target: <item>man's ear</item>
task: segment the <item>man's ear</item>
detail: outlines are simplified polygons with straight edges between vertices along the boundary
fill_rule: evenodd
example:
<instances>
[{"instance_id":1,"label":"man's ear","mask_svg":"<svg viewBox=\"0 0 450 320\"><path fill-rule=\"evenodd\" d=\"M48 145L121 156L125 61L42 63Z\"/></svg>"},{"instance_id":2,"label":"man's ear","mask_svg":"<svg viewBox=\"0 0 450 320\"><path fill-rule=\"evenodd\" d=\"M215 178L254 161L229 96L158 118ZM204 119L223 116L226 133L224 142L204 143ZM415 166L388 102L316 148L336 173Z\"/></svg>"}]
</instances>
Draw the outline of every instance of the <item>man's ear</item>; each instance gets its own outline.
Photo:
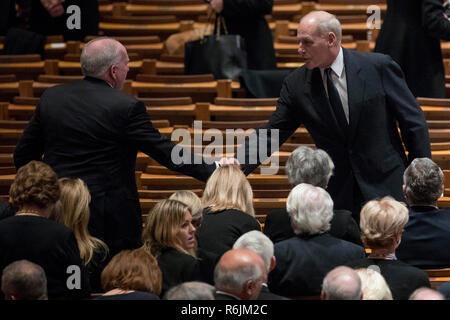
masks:
<instances>
[{"instance_id":1,"label":"man's ear","mask_svg":"<svg viewBox=\"0 0 450 320\"><path fill-rule=\"evenodd\" d=\"M329 32L328 35L328 42L329 46L334 46L337 40L337 38L335 34L333 33L335 32Z\"/></svg>"},{"instance_id":2,"label":"man's ear","mask_svg":"<svg viewBox=\"0 0 450 320\"><path fill-rule=\"evenodd\" d=\"M276 257L274 256L272 256L270 261L269 274L276 266Z\"/></svg>"},{"instance_id":3,"label":"man's ear","mask_svg":"<svg viewBox=\"0 0 450 320\"><path fill-rule=\"evenodd\" d=\"M248 300L253 294L256 289L256 281L252 280L247 280L244 284L242 292L242 297L240 297L244 300Z\"/></svg>"}]
</instances>

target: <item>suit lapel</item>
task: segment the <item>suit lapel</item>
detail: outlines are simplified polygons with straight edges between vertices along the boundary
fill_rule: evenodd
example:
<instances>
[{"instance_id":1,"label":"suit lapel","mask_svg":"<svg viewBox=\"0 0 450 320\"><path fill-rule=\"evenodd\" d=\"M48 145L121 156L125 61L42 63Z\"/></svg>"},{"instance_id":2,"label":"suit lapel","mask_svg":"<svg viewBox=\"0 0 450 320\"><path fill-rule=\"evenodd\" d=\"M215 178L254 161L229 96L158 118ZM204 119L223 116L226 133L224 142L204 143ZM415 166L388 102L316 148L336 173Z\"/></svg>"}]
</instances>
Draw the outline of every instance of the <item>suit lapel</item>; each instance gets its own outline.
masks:
<instances>
[{"instance_id":1,"label":"suit lapel","mask_svg":"<svg viewBox=\"0 0 450 320\"><path fill-rule=\"evenodd\" d=\"M313 103L315 110L320 114L320 118L324 120L327 124L327 127L334 131L345 142L346 138L344 134L340 128L332 110L327 96L324 88L321 74L319 67L312 70L308 70L307 84L305 87L305 95L311 95L311 99Z\"/></svg>"},{"instance_id":2,"label":"suit lapel","mask_svg":"<svg viewBox=\"0 0 450 320\"><path fill-rule=\"evenodd\" d=\"M365 79L361 77L361 65L356 63L355 58L352 53L344 49L344 61L347 83L347 88L349 111L349 136L348 138L349 146L351 146L354 140L358 124L364 97L365 83Z\"/></svg>"}]
</instances>

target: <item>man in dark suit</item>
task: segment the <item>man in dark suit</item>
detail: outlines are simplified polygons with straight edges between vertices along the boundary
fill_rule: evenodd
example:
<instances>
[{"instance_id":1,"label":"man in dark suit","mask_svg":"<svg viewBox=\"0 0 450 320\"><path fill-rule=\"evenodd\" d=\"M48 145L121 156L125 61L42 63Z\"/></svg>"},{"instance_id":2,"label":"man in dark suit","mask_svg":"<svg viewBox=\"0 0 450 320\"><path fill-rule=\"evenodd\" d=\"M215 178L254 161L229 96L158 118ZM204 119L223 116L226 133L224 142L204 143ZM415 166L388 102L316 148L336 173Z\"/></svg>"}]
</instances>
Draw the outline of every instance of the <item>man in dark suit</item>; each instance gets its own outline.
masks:
<instances>
[{"instance_id":1,"label":"man in dark suit","mask_svg":"<svg viewBox=\"0 0 450 320\"><path fill-rule=\"evenodd\" d=\"M357 216L363 202L389 194L399 200L403 199L402 190L402 174L407 163L417 157L431 157L427 125L422 111L406 85L401 69L389 56L371 53L360 53L343 49L341 45L341 27L339 21L331 14L321 11L315 11L303 17L298 27L299 53L305 60L305 65L294 71L286 78L281 91L276 110L271 117L268 124L264 129L268 129L268 139L261 139L263 144L268 143L267 150L271 150L270 141L278 138L274 129L278 129L280 145L303 123L314 140L317 147L327 152L331 157L336 168L335 175L331 178L327 189L333 198L336 209L347 209ZM251 172L265 159L261 156L255 164L238 157L246 174ZM260 154L255 148L256 144L247 143L244 148L246 156ZM401 132L401 139L395 122L398 122ZM405 154L402 140L408 152L408 160Z\"/></svg>"},{"instance_id":2,"label":"man in dark suit","mask_svg":"<svg viewBox=\"0 0 450 320\"><path fill-rule=\"evenodd\" d=\"M405 171L404 176L404 183L405 197L409 207L409 220L405 227L401 240L400 246L396 249L396 254L399 260L420 268L443 268L450 267L450 252L447 247L450 242L450 210L446 209L439 210L437 206L437 201L442 195L444 191L444 174L437 164L427 158L419 158L414 160Z\"/></svg>"},{"instance_id":3,"label":"man in dark suit","mask_svg":"<svg viewBox=\"0 0 450 320\"><path fill-rule=\"evenodd\" d=\"M274 255L274 245L272 241L265 235L262 232L254 230L255 231L250 231L244 234L237 239L233 246L233 249L246 249L251 250L258 254L262 258L264 262L267 274L269 274L275 268L276 264L276 259ZM288 300L288 298L275 294L270 291L266 282L264 282L262 286L261 291L258 297L258 300Z\"/></svg>"},{"instance_id":4,"label":"man in dark suit","mask_svg":"<svg viewBox=\"0 0 450 320\"><path fill-rule=\"evenodd\" d=\"M287 200L287 206L295 236L275 244L274 254L278 265L269 275L269 288L272 292L286 297L307 296L319 296L321 292L321 284L326 274L336 266L342 265L349 261L364 258L365 254L364 248L349 242L334 237L329 234L330 223L333 213L333 203L330 196L324 189L307 184L298 184L291 192Z\"/></svg>"},{"instance_id":5,"label":"man in dark suit","mask_svg":"<svg viewBox=\"0 0 450 320\"><path fill-rule=\"evenodd\" d=\"M330 157L325 151L318 149L313 149L305 146L301 146L294 150L289 157L286 163L286 171L289 182L293 187L302 183L306 183L326 189L328 185L329 180L333 173L334 165ZM356 222L352 217L352 213L347 210L335 210L331 221L330 234L338 238L349 241L362 246L359 227ZM295 235L290 224L289 215L285 208L278 208L270 211L266 217L264 227L264 233L274 242L278 242L289 238Z\"/></svg>"},{"instance_id":6,"label":"man in dark suit","mask_svg":"<svg viewBox=\"0 0 450 320\"><path fill-rule=\"evenodd\" d=\"M263 260L256 252L246 249L231 249L224 253L217 264L214 273L214 280L216 289L215 300L256 300L260 293L263 284L267 279L267 275Z\"/></svg>"},{"instance_id":7,"label":"man in dark suit","mask_svg":"<svg viewBox=\"0 0 450 320\"><path fill-rule=\"evenodd\" d=\"M83 179L88 185L91 195L91 216L89 227L91 234L104 240L110 248L111 256L124 249L132 249L141 246L142 218L135 178L136 151L140 150L170 169L205 181L216 168L215 164L204 164L201 158L198 163L191 159L191 164L183 163L176 165L172 162L171 153L175 145L170 140L163 138L151 123L143 103L121 92L128 70L128 57L125 47L113 39L101 38L90 42L84 46L81 56L81 67L85 78L79 81L53 87L45 91L38 104L34 115L17 146L13 157L17 169L32 160L40 160L44 154L44 161L51 166L60 177L75 177Z\"/></svg>"}]
</instances>

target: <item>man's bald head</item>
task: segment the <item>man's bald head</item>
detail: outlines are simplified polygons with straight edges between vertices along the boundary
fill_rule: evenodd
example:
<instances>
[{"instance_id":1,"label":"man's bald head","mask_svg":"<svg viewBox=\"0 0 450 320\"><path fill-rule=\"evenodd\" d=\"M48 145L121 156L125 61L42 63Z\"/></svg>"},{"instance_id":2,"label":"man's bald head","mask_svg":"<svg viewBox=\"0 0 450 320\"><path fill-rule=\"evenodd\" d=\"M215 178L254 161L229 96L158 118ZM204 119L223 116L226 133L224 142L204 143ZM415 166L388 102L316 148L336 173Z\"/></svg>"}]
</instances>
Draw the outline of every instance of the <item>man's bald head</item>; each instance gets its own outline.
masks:
<instances>
[{"instance_id":1,"label":"man's bald head","mask_svg":"<svg viewBox=\"0 0 450 320\"><path fill-rule=\"evenodd\" d=\"M360 278L356 272L352 269L348 267L343 266L339 266L330 271L326 276L323 281L322 288L322 293L321 298L325 300L361 300L362 296L361 286L361 282Z\"/></svg>"},{"instance_id":2,"label":"man's bald head","mask_svg":"<svg viewBox=\"0 0 450 320\"><path fill-rule=\"evenodd\" d=\"M118 63L122 57L123 54L126 54L126 50L120 42L111 38L102 37L91 40L83 46L83 49L80 58L82 75L100 78L105 75L110 67Z\"/></svg>"},{"instance_id":3,"label":"man's bald head","mask_svg":"<svg viewBox=\"0 0 450 320\"><path fill-rule=\"evenodd\" d=\"M266 279L267 276L264 263L261 257L256 253L247 249L232 249L223 254L216 267L214 274L215 286L217 290L223 291L235 295L242 299L256 299L261 289L262 284Z\"/></svg>"},{"instance_id":4,"label":"man's bald head","mask_svg":"<svg viewBox=\"0 0 450 320\"><path fill-rule=\"evenodd\" d=\"M430 288L425 287L421 287L423 288L416 289L411 295L409 299L410 300L445 300L444 296L439 292Z\"/></svg>"}]
</instances>

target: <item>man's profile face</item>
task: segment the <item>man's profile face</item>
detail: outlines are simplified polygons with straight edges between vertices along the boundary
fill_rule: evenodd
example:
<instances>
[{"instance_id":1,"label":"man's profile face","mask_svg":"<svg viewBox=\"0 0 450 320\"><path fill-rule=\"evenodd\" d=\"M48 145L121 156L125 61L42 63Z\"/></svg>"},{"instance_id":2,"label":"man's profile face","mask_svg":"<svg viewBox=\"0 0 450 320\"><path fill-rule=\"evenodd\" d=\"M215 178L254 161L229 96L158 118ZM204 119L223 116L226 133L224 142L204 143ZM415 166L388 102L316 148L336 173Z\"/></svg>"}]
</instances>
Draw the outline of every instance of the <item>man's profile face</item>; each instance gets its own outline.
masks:
<instances>
[{"instance_id":1,"label":"man's profile face","mask_svg":"<svg viewBox=\"0 0 450 320\"><path fill-rule=\"evenodd\" d=\"M330 59L331 55L330 44L327 37L321 37L317 31L316 24L314 20L309 19L301 21L297 30L297 38L299 42L298 51L301 57L305 59L305 68L312 69L317 67L321 68L325 68L330 66L332 62Z\"/></svg>"}]
</instances>

